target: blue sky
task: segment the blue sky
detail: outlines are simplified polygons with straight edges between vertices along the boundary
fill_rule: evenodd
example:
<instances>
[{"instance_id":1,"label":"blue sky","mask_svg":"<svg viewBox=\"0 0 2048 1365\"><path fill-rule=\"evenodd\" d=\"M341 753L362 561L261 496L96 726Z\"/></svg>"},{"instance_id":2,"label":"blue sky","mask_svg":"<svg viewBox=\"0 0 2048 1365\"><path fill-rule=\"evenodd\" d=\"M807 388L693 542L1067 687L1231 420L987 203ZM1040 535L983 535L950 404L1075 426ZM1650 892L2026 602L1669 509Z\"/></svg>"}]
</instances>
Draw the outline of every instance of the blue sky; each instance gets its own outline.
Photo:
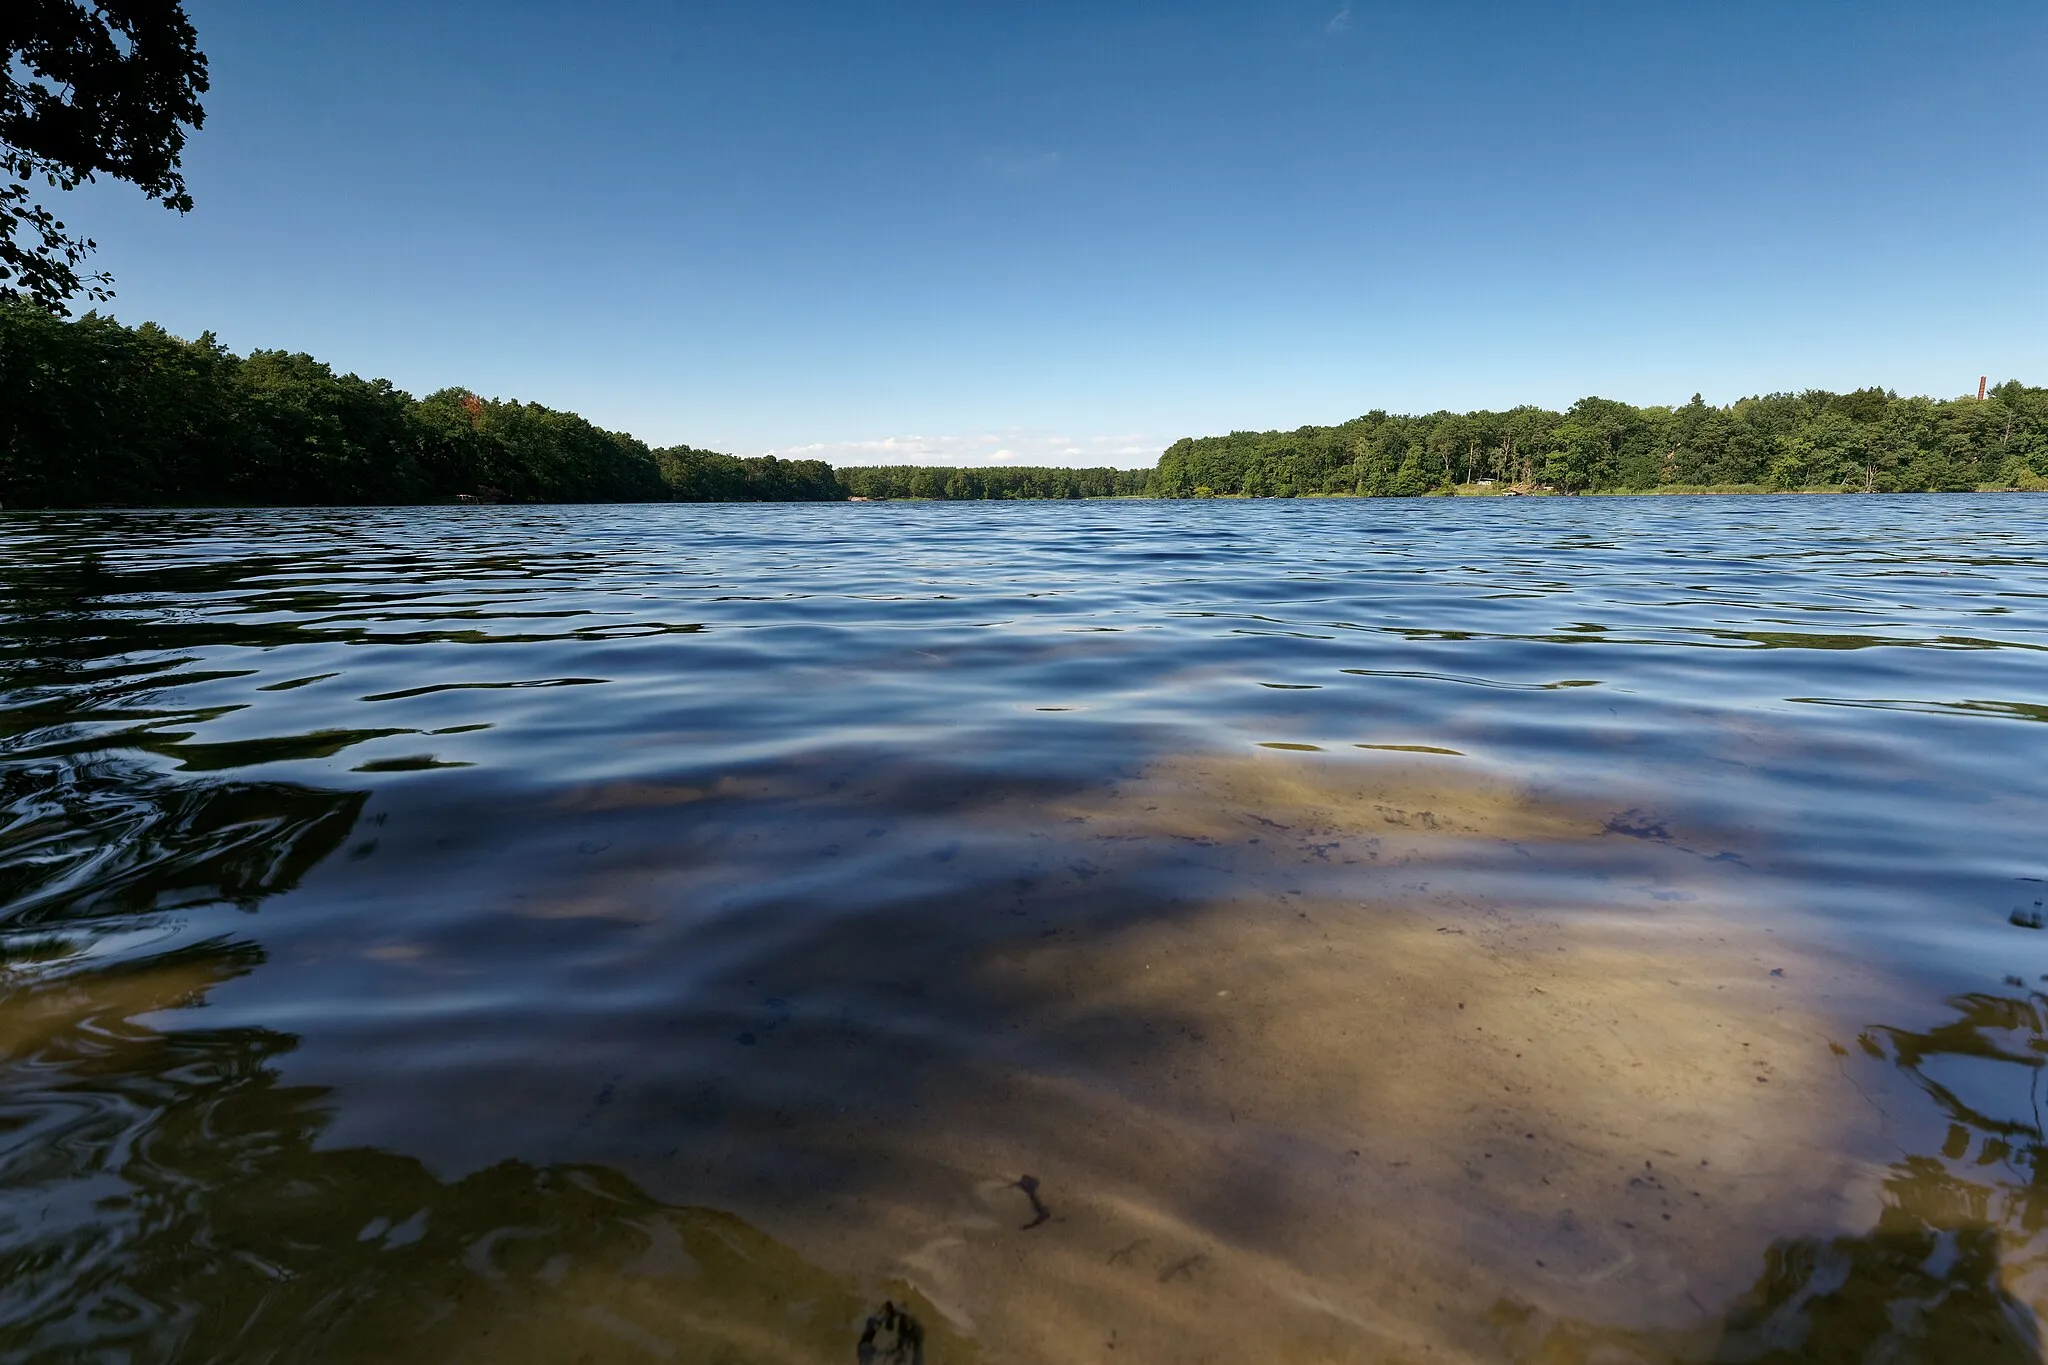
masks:
<instances>
[{"instance_id":1,"label":"blue sky","mask_svg":"<svg viewBox=\"0 0 2048 1365\"><path fill-rule=\"evenodd\" d=\"M1362 412L1567 403L1589 392L1644 403L1814 386L1959 394L1982 373L2048 384L2048 2L1929 3L1135 3L417 3L334 6L187 0L213 68L207 122L186 157L197 210L180 219L118 185L91 186L64 208L118 279L114 314L248 347L296 349L422 393L450 384L564 407L656 442L859 461L1145 463L1177 435L1341 420Z\"/></svg>"}]
</instances>

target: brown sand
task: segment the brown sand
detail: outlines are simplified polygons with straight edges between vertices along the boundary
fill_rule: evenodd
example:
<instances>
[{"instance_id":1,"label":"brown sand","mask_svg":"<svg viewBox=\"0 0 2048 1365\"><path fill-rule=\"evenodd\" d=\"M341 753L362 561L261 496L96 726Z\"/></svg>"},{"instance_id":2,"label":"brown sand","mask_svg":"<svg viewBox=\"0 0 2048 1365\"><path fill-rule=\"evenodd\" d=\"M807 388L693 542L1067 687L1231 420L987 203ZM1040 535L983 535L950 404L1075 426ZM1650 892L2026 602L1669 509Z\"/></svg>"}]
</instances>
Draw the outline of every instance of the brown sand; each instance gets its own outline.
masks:
<instances>
[{"instance_id":1,"label":"brown sand","mask_svg":"<svg viewBox=\"0 0 2048 1365\"><path fill-rule=\"evenodd\" d=\"M1005 1077L1007 1103L935 1116L891 1136L931 1176L926 1186L811 1244L834 1263L888 1266L1003 1360L1500 1360L1503 1306L1625 1326L1699 1324L1756 1277L1760 1251L1777 1234L1866 1227L1874 1207L1873 1114L1830 1047L1883 984L1702 903L1684 920L1564 920L1466 903L1450 917L1425 894L1360 904L1263 893L1120 933L1016 951L980 967L993 990L1024 983L1065 1004L1041 1024L1069 1053ZM1425 865L1466 840L1579 841L1601 837L1614 805L1539 798L1511 782L1428 761L1341 763L1266 755L1170 763L1108 795L1052 810L1103 847L1171 839L1258 856L1237 866L1282 869L1319 851L1371 851L1378 866ZM1136 1018L1170 1035L1143 1071L1110 1070L1070 1041ZM1014 1173L1031 1171L1054 1218L1038 1227Z\"/></svg>"},{"instance_id":2,"label":"brown sand","mask_svg":"<svg viewBox=\"0 0 2048 1365\"><path fill-rule=\"evenodd\" d=\"M966 1049L978 1073L868 1132L779 1133L777 1142L857 1140L890 1178L855 1199L736 1194L722 1214L580 1194L522 1167L440 1185L415 1167L345 1179L321 1152L298 1155L337 1202L325 1240L292 1232L297 1244L350 1246L379 1192L416 1181L445 1236L482 1220L407 1280L377 1280L320 1338L319 1360L761 1360L850 1358L858 1314L890 1295L928 1319L931 1361L1489 1361L1516 1358L1531 1316L1710 1334L1718 1311L1753 1279L1773 1237L1866 1229L1875 1209L1874 1114L1833 1051L1882 1001L1885 985L1727 905L1682 833L1626 849L1662 862L1660 884L1689 889L1684 916L1578 916L1427 890L1467 850L1513 842L1543 854L1607 840L1623 800L1558 799L1448 756L1380 753L1351 759L1265 751L1251 757L1177 760L1104 793L994 807L985 818L1042 831L1114 871L1119 857L1181 847L1225 861L1242 893L1089 934L1019 939L958 967L971 989L1038 1002L1024 1035ZM131 1015L197 997L207 973L176 966L23 996L0 1019L0 1040L17 1060L102 1039L110 1072L121 1048L154 1046ZM695 791L649 789L578 797L602 811L696 799ZM319 1296L324 1261L270 1294ZM414 1336L392 1335L415 1299L431 1305ZM279 1302L263 1322L288 1334L294 1308ZM1293 895L1287 874L1306 867L1320 879ZM1147 1047L1092 1047L1138 1030ZM575 1254L540 1255L551 1239L577 1241Z\"/></svg>"}]
</instances>

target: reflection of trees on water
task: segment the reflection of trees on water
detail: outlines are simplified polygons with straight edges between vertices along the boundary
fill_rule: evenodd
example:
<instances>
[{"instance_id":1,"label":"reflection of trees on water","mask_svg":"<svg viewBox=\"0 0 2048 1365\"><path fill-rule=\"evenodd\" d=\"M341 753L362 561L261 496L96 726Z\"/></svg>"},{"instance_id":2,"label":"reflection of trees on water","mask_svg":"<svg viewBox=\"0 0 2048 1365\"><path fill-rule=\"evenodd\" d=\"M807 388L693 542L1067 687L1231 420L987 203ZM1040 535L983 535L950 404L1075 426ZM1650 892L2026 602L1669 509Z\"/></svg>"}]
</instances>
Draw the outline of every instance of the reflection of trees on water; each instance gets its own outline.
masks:
<instances>
[{"instance_id":1,"label":"reflection of trees on water","mask_svg":"<svg viewBox=\"0 0 2048 1365\"><path fill-rule=\"evenodd\" d=\"M138 963L43 977L21 972L0 1016L0 1361L23 1365L81 1359L271 1361L540 1361L639 1355L730 1361L846 1360L872 1302L728 1214L663 1205L606 1168L507 1162L448 1181L406 1157L369 1149L322 1150L326 1092L281 1084L273 1061L295 1045L290 1035L254 1028L158 1030L145 1017L200 1002L211 987L260 964L259 949L213 942ZM2043 1272L2040 1124L2030 1119L2034 1076L2048 1047L2042 998L1961 997L1954 1018L1923 1032L1874 1028L1860 1041L1870 1057L1899 1067L1951 1126L1938 1151L1901 1158L1889 1171L1878 1224L1859 1236L1787 1239L1767 1248L1755 1285L1709 1330L1689 1333L1621 1332L1503 1305L1495 1320L1514 1359L1551 1365L1593 1362L2038 1362L2042 1346L2032 1310ZM1949 1073L1960 1063L1996 1068L1966 1081ZM941 1359L964 1360L967 1347L949 1339Z\"/></svg>"},{"instance_id":2,"label":"reflection of trees on water","mask_svg":"<svg viewBox=\"0 0 2048 1365\"><path fill-rule=\"evenodd\" d=\"M2042 1237L2048 1198L2038 1091L2048 1047L2048 995L1971 994L1952 999L1955 1017L1922 1033L1887 1027L1870 1028L1857 1040L1867 1058L1897 1067L1950 1125L1938 1153L1908 1155L1893 1163L1883 1184L1883 1206L1874 1229L1858 1236L1784 1239L1767 1249L1757 1282L1711 1332L1688 1334L1625 1332L1548 1319L1518 1306L1502 1305L1497 1319L1517 1360L1552 1365L1613 1360L1744 1362L1759 1365L1902 1365L1906 1362L1967 1362L1971 1365L2037 1365L2042 1358L2040 1315L2048 1306L2048 1240Z\"/></svg>"},{"instance_id":3,"label":"reflection of trees on water","mask_svg":"<svg viewBox=\"0 0 2048 1365\"><path fill-rule=\"evenodd\" d=\"M0 889L10 927L136 913L223 900L246 906L290 888L346 838L367 799L364 793L326 791L285 783L178 781L117 762L14 764L0 770Z\"/></svg>"},{"instance_id":4,"label":"reflection of trees on water","mask_svg":"<svg viewBox=\"0 0 2048 1365\"><path fill-rule=\"evenodd\" d=\"M134 759L132 751L176 749L177 727L199 723L221 709L179 707L164 698L179 685L229 675L194 673L165 651L221 641L152 601L139 610L138 594L202 597L231 583L227 566L175 566L145 575L115 573L98 555L52 552L19 557L0 577L0 662L5 682L0 713L0 901L9 927L144 912L217 899L248 905L292 886L346 837L367 799L363 793L323 791L285 783L180 780Z\"/></svg>"},{"instance_id":5,"label":"reflection of trees on water","mask_svg":"<svg viewBox=\"0 0 2048 1365\"><path fill-rule=\"evenodd\" d=\"M0 950L0 1365L78 1360L565 1360L651 1344L682 1359L844 1359L872 1304L734 1218L662 1205L606 1169L503 1164L447 1181L406 1157L372 1150L323 1150L325 1092L281 1085L272 1062L296 1040L262 1029L154 1031L137 1017L198 1001L211 986L258 963L257 949L216 944L100 971L9 973ZM177 685L230 675L194 673L179 650L361 638L360 624L181 616L136 596L242 593L288 561L248 559L122 575L89 557L6 571L0 714L0 926L50 926L219 900L247 905L290 888L349 836L366 795L276 783L193 780L194 772L336 751L368 730L205 745L189 734L222 710L176 705ZM1705 1333L1625 1333L1503 1306L1498 1320L1511 1351L1529 1361L2038 1361L2041 1341L2030 1304L2048 1302L2038 1078L2045 1053L2041 995L1961 997L1954 1018L1924 1032L1874 1028L1860 1040L1868 1060L1897 1067L1949 1126L1945 1140L1892 1165L1877 1225L1858 1236L1788 1239L1767 1248L1754 1287ZM362 614L360 597L279 586L259 608ZM183 778L146 765L135 750L178 762ZM1986 1096L2025 1097L2009 1111ZM438 625L419 639L458 639Z\"/></svg>"},{"instance_id":6,"label":"reflection of trees on water","mask_svg":"<svg viewBox=\"0 0 2048 1365\"><path fill-rule=\"evenodd\" d=\"M509 1161L450 1182L408 1158L374 1150L321 1150L324 1091L281 1084L270 1062L295 1044L290 1036L256 1028L152 1030L137 1016L197 1002L208 988L259 963L257 949L208 943L143 964L22 983L0 1015L0 1361L28 1365L84 1359L146 1361L564 1361L619 1356L753 1362L849 1359L872 1303L732 1216L660 1205L618 1174L589 1165L541 1168ZM945 1360L968 1358L950 1338Z\"/></svg>"},{"instance_id":7,"label":"reflection of trees on water","mask_svg":"<svg viewBox=\"0 0 2048 1365\"><path fill-rule=\"evenodd\" d=\"M176 686L223 675L192 672L175 651L219 644L283 643L289 630L165 611L160 597L228 592L260 565L184 566L122 576L92 557L54 554L0 571L0 904L0 1036L0 1365L77 1361L560 1361L634 1355L745 1362L847 1359L874 1304L728 1214L660 1205L618 1174L595 1166L537 1168L512 1161L446 1181L409 1158L373 1150L320 1150L328 1119L324 1090L282 1085L272 1062L297 1040L260 1028L157 1030L144 1017L201 1003L210 988L261 963L255 946L211 942L138 961L88 967L76 926L115 927L154 911L222 900L246 906L289 889L349 836L367 794L243 780L192 780L190 772L311 754L337 732L208 748L183 733L219 712L174 702ZM189 774L178 777L133 756L162 753Z\"/></svg>"}]
</instances>

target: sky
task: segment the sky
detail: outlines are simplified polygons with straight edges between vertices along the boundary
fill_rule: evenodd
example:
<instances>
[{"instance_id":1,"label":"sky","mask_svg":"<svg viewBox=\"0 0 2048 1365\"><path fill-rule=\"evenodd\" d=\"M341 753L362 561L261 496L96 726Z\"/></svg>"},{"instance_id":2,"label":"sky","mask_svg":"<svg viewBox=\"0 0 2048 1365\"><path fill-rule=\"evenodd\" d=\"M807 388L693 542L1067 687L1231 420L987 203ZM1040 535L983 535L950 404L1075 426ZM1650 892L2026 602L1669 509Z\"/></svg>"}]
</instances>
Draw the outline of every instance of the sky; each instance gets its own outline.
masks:
<instances>
[{"instance_id":1,"label":"sky","mask_svg":"<svg viewBox=\"0 0 2048 1365\"><path fill-rule=\"evenodd\" d=\"M892 0L281 5L268 0L186 0L212 71L206 121L185 156L195 211L180 217L119 184L89 185L61 207L117 279L113 315L247 348L294 349L420 394L451 385L566 409L655 443L860 463L1147 465L1178 436L1340 421L1365 412L1566 405L1589 393L1644 404L1864 384L1951 397L1986 375L2048 384L2048 5L2044 0L1628 3L1329 0L896 3Z\"/></svg>"}]
</instances>

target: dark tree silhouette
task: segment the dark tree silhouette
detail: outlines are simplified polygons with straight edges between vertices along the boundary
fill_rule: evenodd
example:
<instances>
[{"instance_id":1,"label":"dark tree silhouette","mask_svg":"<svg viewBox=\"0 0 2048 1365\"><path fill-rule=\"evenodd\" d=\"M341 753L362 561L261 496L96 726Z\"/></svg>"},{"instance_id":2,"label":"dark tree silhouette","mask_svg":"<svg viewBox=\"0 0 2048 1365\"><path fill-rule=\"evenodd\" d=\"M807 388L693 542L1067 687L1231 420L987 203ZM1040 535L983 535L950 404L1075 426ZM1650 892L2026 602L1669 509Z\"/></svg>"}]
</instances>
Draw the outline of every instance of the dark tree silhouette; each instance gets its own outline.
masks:
<instances>
[{"instance_id":1,"label":"dark tree silhouette","mask_svg":"<svg viewBox=\"0 0 2048 1365\"><path fill-rule=\"evenodd\" d=\"M205 58L180 0L9 0L0 10L0 185L0 295L24 297L57 313L80 291L96 302L111 298L108 275L78 273L96 243L73 232L33 195L35 183L66 192L103 174L132 183L150 197L181 213L193 206L179 166L187 132L204 121L199 97L209 88Z\"/></svg>"}]
</instances>

